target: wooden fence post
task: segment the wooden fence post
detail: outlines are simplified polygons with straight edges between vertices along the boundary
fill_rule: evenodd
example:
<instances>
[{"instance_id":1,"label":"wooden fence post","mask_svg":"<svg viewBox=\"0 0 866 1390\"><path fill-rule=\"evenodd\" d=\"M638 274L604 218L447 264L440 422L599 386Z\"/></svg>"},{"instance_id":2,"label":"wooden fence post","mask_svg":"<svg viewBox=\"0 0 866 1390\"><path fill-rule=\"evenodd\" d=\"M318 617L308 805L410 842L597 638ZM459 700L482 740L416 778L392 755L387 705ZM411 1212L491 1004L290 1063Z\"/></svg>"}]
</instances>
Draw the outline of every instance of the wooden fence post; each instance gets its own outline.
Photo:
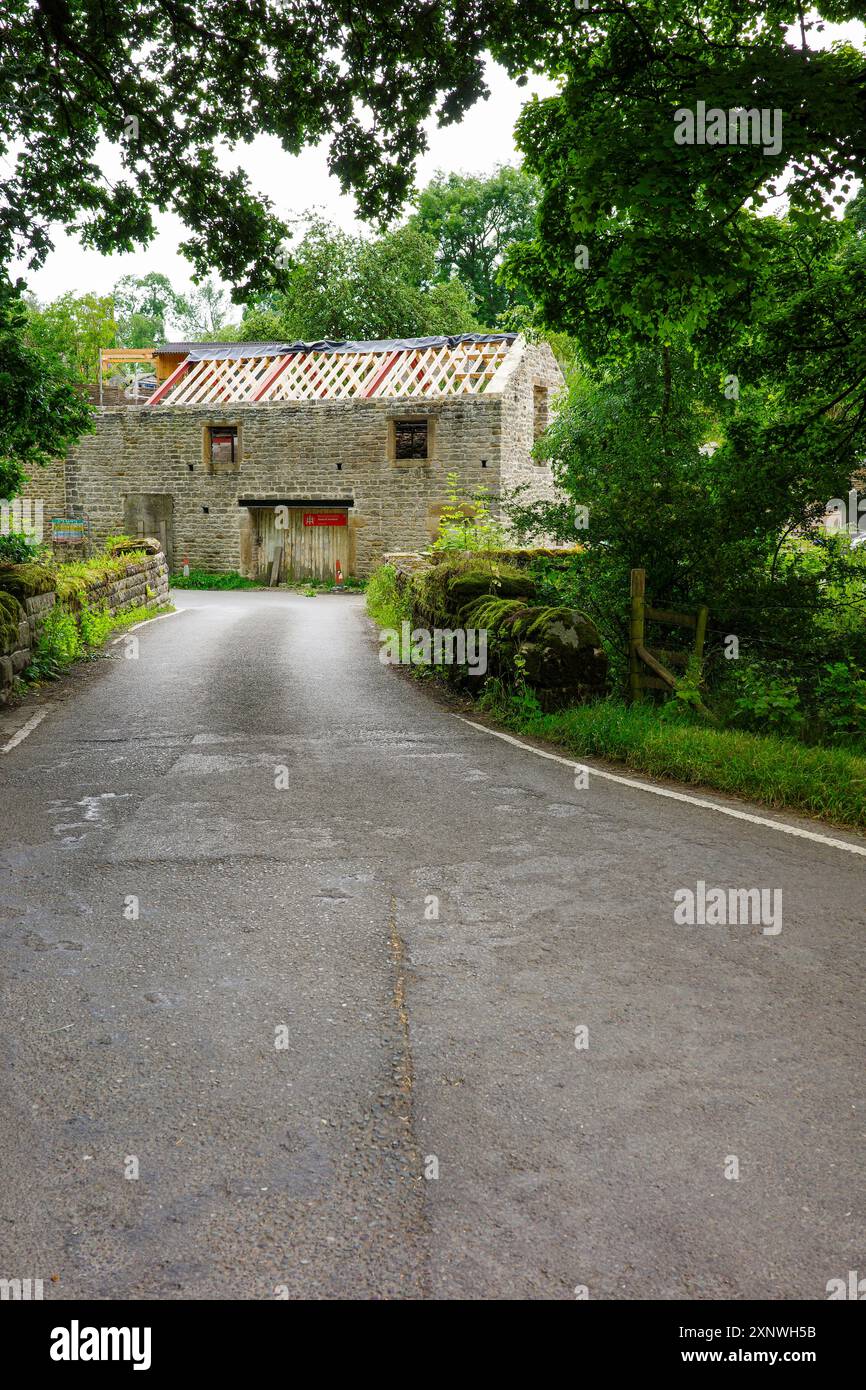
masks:
<instances>
[{"instance_id":1,"label":"wooden fence post","mask_svg":"<svg viewBox=\"0 0 866 1390\"><path fill-rule=\"evenodd\" d=\"M645 588L646 574L643 568L631 569L631 609L630 632L629 677L630 698L632 703L641 703L642 696L639 648L644 645L645 627Z\"/></svg>"},{"instance_id":2,"label":"wooden fence post","mask_svg":"<svg viewBox=\"0 0 866 1390\"><path fill-rule=\"evenodd\" d=\"M697 664L700 669L702 663L708 619L708 609L707 605L701 605L698 610L697 615L694 652L697 659Z\"/></svg>"}]
</instances>

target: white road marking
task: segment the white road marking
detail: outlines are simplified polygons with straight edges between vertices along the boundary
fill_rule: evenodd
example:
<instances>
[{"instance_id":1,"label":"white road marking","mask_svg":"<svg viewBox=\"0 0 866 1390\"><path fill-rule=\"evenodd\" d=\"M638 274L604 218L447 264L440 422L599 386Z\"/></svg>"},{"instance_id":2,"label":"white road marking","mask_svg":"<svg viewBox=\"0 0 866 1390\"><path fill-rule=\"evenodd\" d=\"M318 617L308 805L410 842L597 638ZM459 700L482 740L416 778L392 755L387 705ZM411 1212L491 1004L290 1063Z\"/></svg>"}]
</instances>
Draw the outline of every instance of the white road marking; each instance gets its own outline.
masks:
<instances>
[{"instance_id":1,"label":"white road marking","mask_svg":"<svg viewBox=\"0 0 866 1390\"><path fill-rule=\"evenodd\" d=\"M0 755L10 752L27 737L49 713L49 707L43 707L34 714L12 737L0 750ZM127 632L131 632L144 625L165 618L175 616L178 612L188 611L183 609L177 609L172 613L160 614L150 619L143 620L129 628ZM126 632L114 640L109 645L114 645L123 640L127 634Z\"/></svg>"},{"instance_id":2,"label":"white road marking","mask_svg":"<svg viewBox=\"0 0 866 1390\"><path fill-rule=\"evenodd\" d=\"M182 612L191 610L181 608L169 613L159 614L149 619L143 620L131 626L120 636L112 641L109 645L115 645L124 640L128 634L147 624L166 618L172 617Z\"/></svg>"},{"instance_id":3,"label":"white road marking","mask_svg":"<svg viewBox=\"0 0 866 1390\"><path fill-rule=\"evenodd\" d=\"M33 731L49 712L49 707L43 707L37 711L12 737L0 750L4 754L9 752L19 744Z\"/></svg>"},{"instance_id":4,"label":"white road marking","mask_svg":"<svg viewBox=\"0 0 866 1390\"><path fill-rule=\"evenodd\" d=\"M587 764L530 745L507 733L490 728L459 715L453 715L460 721L479 731L500 739L540 757L557 762L574 770L585 767L590 775L632 788L706 809L740 820L772 829L793 836L813 841L849 852L856 855L866 856L866 846L861 846L816 832L725 806L711 801L608 772Z\"/></svg>"}]
</instances>

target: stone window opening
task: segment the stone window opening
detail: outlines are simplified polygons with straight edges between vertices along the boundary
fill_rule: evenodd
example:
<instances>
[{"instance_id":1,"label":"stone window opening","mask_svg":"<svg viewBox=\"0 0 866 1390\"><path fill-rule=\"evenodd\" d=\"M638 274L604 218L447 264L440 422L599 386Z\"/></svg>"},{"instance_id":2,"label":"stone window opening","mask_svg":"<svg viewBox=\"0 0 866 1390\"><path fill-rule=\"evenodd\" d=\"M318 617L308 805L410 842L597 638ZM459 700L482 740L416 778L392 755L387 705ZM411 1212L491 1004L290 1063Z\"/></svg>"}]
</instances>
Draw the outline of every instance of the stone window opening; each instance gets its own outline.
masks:
<instances>
[{"instance_id":1,"label":"stone window opening","mask_svg":"<svg viewBox=\"0 0 866 1390\"><path fill-rule=\"evenodd\" d=\"M240 431L238 425L206 425L204 432L204 463L209 473L217 474L238 472L240 464Z\"/></svg>"},{"instance_id":2,"label":"stone window opening","mask_svg":"<svg viewBox=\"0 0 866 1390\"><path fill-rule=\"evenodd\" d=\"M395 437L394 457L398 461L426 461L428 457L428 421L424 420L397 420L394 425Z\"/></svg>"},{"instance_id":3,"label":"stone window opening","mask_svg":"<svg viewBox=\"0 0 866 1390\"><path fill-rule=\"evenodd\" d=\"M533 441L537 441L545 432L549 424L549 411L548 388L542 385L534 385L533 390Z\"/></svg>"}]
</instances>

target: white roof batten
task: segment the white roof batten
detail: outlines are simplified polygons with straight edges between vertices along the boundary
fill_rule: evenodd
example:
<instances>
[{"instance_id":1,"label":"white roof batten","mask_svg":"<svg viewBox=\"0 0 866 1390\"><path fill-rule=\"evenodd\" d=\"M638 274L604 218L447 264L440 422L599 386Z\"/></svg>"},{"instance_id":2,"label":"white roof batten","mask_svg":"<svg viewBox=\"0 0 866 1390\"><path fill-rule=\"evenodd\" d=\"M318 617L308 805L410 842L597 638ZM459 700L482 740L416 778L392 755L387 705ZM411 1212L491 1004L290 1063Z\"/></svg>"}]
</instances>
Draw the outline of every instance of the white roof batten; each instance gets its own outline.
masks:
<instances>
[{"instance_id":1,"label":"white roof batten","mask_svg":"<svg viewBox=\"0 0 866 1390\"><path fill-rule=\"evenodd\" d=\"M513 333L462 335L458 337L351 342L190 345L185 372L153 408L188 405L319 401L338 399L431 398L499 391L520 360L525 343Z\"/></svg>"}]
</instances>

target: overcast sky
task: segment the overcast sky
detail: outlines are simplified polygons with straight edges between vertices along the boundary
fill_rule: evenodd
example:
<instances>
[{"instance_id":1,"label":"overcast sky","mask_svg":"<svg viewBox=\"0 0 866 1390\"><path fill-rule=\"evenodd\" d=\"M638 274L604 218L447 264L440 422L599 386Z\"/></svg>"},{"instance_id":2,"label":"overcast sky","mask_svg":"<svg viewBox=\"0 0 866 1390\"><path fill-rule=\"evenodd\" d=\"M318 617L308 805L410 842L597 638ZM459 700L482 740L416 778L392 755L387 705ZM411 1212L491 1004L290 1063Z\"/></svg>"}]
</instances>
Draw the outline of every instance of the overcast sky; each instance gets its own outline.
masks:
<instances>
[{"instance_id":1,"label":"overcast sky","mask_svg":"<svg viewBox=\"0 0 866 1390\"><path fill-rule=\"evenodd\" d=\"M440 129L431 121L426 124L429 149L419 162L417 182L421 187L439 170L486 174L499 164L519 162L512 135L521 107L535 93L546 96L556 90L553 83L532 77L526 87L518 88L501 67L489 61L487 71L490 99L478 103L460 124ZM83 248L59 228L55 228L55 249L40 271L25 274L29 288L44 302L67 291L107 293L121 275L159 271L168 276L175 288L182 291L190 288L190 265L175 249L185 235L182 223L175 216L156 214L157 237L138 253L107 256ZM278 214L292 217L313 207L348 231L357 228L353 198L342 195L338 182L328 174L325 142L294 157L285 153L274 137L259 137L251 146L241 147L225 161L227 168L240 166L246 171L255 190L270 197ZM866 25L859 22L827 27L823 35L810 34L810 45L821 48L839 36L866 47ZM122 174L116 152L109 147L104 150L106 173L113 178Z\"/></svg>"}]
</instances>

